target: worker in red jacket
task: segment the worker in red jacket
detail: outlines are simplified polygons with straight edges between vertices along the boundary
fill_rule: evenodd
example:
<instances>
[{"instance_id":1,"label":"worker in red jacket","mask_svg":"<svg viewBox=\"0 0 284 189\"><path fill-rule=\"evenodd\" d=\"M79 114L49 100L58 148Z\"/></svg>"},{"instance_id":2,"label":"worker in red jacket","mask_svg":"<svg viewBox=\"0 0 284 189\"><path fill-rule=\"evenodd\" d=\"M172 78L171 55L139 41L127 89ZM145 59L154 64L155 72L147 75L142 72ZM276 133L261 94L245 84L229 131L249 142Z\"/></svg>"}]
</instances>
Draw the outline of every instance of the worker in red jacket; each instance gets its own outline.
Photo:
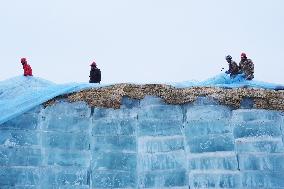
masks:
<instances>
[{"instance_id":1,"label":"worker in red jacket","mask_svg":"<svg viewBox=\"0 0 284 189\"><path fill-rule=\"evenodd\" d=\"M24 76L33 76L32 73L32 68L31 67L27 62L26 58L21 58L21 62L23 66L24 72Z\"/></svg>"}]
</instances>

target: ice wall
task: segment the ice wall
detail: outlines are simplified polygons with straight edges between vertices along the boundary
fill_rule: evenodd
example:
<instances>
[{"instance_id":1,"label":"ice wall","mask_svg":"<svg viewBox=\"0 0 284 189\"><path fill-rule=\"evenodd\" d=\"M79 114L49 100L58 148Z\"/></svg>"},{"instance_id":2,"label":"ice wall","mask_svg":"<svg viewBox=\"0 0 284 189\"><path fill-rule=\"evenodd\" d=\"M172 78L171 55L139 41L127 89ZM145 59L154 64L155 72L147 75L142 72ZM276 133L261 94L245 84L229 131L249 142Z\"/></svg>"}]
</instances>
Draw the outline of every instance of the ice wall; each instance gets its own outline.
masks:
<instances>
[{"instance_id":1,"label":"ice wall","mask_svg":"<svg viewBox=\"0 0 284 189\"><path fill-rule=\"evenodd\" d=\"M200 98L193 103L182 105L167 105L161 99L156 97L147 96L141 100L123 98L121 109L89 108L85 103L79 102L73 103L61 102L46 108L39 107L16 118L0 125L0 189L7 189L47 189L51 188L76 189L105 188L266 188L284 188L284 164L283 127L283 116L281 112L257 109L249 109L251 102L244 102L242 109L234 109L219 104L206 98Z\"/></svg>"}]
</instances>

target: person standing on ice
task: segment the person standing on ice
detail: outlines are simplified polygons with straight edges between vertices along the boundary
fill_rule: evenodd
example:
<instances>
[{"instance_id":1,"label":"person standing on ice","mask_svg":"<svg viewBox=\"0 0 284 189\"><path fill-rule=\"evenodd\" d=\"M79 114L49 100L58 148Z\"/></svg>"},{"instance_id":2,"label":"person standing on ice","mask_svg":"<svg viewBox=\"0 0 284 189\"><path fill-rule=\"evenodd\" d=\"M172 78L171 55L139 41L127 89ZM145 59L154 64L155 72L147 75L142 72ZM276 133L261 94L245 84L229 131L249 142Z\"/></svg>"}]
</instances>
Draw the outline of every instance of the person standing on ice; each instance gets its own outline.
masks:
<instances>
[{"instance_id":1,"label":"person standing on ice","mask_svg":"<svg viewBox=\"0 0 284 189\"><path fill-rule=\"evenodd\" d=\"M244 75L246 80L252 80L254 77L254 64L251 59L248 59L245 53L241 53L241 60L239 64L239 68L242 74L243 73Z\"/></svg>"},{"instance_id":2,"label":"person standing on ice","mask_svg":"<svg viewBox=\"0 0 284 189\"><path fill-rule=\"evenodd\" d=\"M101 72L99 68L98 70L96 63L94 62L90 65L91 67L90 74L89 78L90 77L89 83L100 83L101 79Z\"/></svg>"},{"instance_id":3,"label":"person standing on ice","mask_svg":"<svg viewBox=\"0 0 284 189\"><path fill-rule=\"evenodd\" d=\"M229 74L230 74L231 79L232 78L236 77L237 74L239 74L239 67L235 61L233 61L231 56L229 55L226 56L226 61L227 61L229 65L229 69L224 73Z\"/></svg>"},{"instance_id":4,"label":"person standing on ice","mask_svg":"<svg viewBox=\"0 0 284 189\"><path fill-rule=\"evenodd\" d=\"M32 68L31 67L27 62L26 58L21 58L21 62L23 66L24 72L24 76L33 76L32 72Z\"/></svg>"}]
</instances>

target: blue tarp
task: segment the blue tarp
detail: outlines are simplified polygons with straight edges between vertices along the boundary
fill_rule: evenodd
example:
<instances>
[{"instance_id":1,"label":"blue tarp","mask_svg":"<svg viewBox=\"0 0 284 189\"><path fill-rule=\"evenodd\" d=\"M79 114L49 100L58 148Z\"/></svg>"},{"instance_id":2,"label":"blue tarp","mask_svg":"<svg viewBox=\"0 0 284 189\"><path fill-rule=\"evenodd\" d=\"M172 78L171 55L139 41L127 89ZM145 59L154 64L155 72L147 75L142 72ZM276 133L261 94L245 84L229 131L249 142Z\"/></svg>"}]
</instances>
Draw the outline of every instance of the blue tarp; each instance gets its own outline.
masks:
<instances>
[{"instance_id":1,"label":"blue tarp","mask_svg":"<svg viewBox=\"0 0 284 189\"><path fill-rule=\"evenodd\" d=\"M245 80L242 74L237 75L235 78L230 78L230 76L224 73L215 76L211 78L204 81L199 82L197 81L188 81L176 83L171 84L178 88L183 88L199 86L219 87L226 88L241 88L245 87L250 88L261 88L274 90L276 89L281 90L279 89L284 89L284 86L282 85L264 82L252 80Z\"/></svg>"},{"instance_id":2,"label":"blue tarp","mask_svg":"<svg viewBox=\"0 0 284 189\"><path fill-rule=\"evenodd\" d=\"M0 124L1 124L24 113L49 100L57 96L90 88L101 87L103 85L84 83L56 84L37 77L29 77L20 76L0 82ZM216 76L205 81L199 82L194 82L190 81L177 83L169 83L176 87L181 88L197 86L210 86L231 88L242 87L250 87L270 89L283 89L284 87L274 84L256 81L245 81L241 75L233 79L232 79L226 74L220 74Z\"/></svg>"},{"instance_id":3,"label":"blue tarp","mask_svg":"<svg viewBox=\"0 0 284 189\"><path fill-rule=\"evenodd\" d=\"M73 92L78 91L92 87L97 87L99 84L78 83L62 84L57 84L35 77L28 77L20 76L4 81L0 82L0 124L5 122L25 112L30 110L35 107L57 96L64 94Z\"/></svg>"}]
</instances>

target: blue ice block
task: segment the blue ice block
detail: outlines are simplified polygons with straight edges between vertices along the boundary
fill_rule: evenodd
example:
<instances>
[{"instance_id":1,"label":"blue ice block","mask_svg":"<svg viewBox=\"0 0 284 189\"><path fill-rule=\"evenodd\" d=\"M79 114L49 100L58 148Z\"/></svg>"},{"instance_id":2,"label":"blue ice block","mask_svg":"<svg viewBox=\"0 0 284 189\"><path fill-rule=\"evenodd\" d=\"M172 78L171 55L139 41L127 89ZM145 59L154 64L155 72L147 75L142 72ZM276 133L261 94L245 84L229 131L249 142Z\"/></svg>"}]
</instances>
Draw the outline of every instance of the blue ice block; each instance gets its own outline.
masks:
<instances>
[{"instance_id":1,"label":"blue ice block","mask_svg":"<svg viewBox=\"0 0 284 189\"><path fill-rule=\"evenodd\" d=\"M111 152L117 151L121 151L136 152L136 137L130 136L95 136L97 137L92 137L92 142L93 142L92 146L92 150L97 151L113 151Z\"/></svg>"},{"instance_id":2,"label":"blue ice block","mask_svg":"<svg viewBox=\"0 0 284 189\"><path fill-rule=\"evenodd\" d=\"M235 150L238 152L258 152L277 153L284 152L284 148L282 140L282 138L278 137L249 137L245 138L240 138L235 141Z\"/></svg>"},{"instance_id":3,"label":"blue ice block","mask_svg":"<svg viewBox=\"0 0 284 189\"><path fill-rule=\"evenodd\" d=\"M57 188L61 188L61 186L69 186L70 188L73 186L85 186L89 185L88 180L89 175L89 171L88 168L72 167L63 167L53 166L55 167L51 167L43 168L41 171L41 187L44 188L49 188L53 187Z\"/></svg>"},{"instance_id":4,"label":"blue ice block","mask_svg":"<svg viewBox=\"0 0 284 189\"><path fill-rule=\"evenodd\" d=\"M187 138L187 142L189 146L190 150L190 152L195 153L209 152L224 151L234 151L234 139L232 135L233 134L228 134L224 135L213 135L193 137L188 136Z\"/></svg>"},{"instance_id":5,"label":"blue ice block","mask_svg":"<svg viewBox=\"0 0 284 189\"><path fill-rule=\"evenodd\" d=\"M141 188L159 188L174 187L172 188L186 186L188 182L188 177L186 171L187 170L181 169L179 170L174 170L158 172L149 172L141 173L139 176L139 180L138 187Z\"/></svg>"},{"instance_id":6,"label":"blue ice block","mask_svg":"<svg viewBox=\"0 0 284 189\"><path fill-rule=\"evenodd\" d=\"M24 185L38 186L40 183L40 174L39 167L0 167L0 185L1 187L12 186L26 186Z\"/></svg>"},{"instance_id":7,"label":"blue ice block","mask_svg":"<svg viewBox=\"0 0 284 189\"><path fill-rule=\"evenodd\" d=\"M190 172L189 179L190 186L193 188L241 188L242 184L241 183L241 176L239 172L235 171L221 171L218 170L214 171L208 171L204 172L202 171L198 171Z\"/></svg>"},{"instance_id":8,"label":"blue ice block","mask_svg":"<svg viewBox=\"0 0 284 189\"><path fill-rule=\"evenodd\" d=\"M276 120L254 120L252 121L248 121L235 123L234 126L234 134L235 138L251 137L266 136L272 136L274 137L281 136L281 134L280 123L275 121Z\"/></svg>"},{"instance_id":9,"label":"blue ice block","mask_svg":"<svg viewBox=\"0 0 284 189\"><path fill-rule=\"evenodd\" d=\"M10 148L0 147L0 165L3 166L10 166L8 167L17 166L41 166L42 162L42 153L40 148L24 148L14 147Z\"/></svg>"},{"instance_id":10,"label":"blue ice block","mask_svg":"<svg viewBox=\"0 0 284 189\"><path fill-rule=\"evenodd\" d=\"M273 153L269 154L265 153L239 153L238 156L240 170L255 170L272 171L276 171L283 172L284 174L284 154L282 153Z\"/></svg>"},{"instance_id":11,"label":"blue ice block","mask_svg":"<svg viewBox=\"0 0 284 189\"><path fill-rule=\"evenodd\" d=\"M94 171L92 177L92 187L95 188L136 188L137 182L137 178L136 174L131 172L115 171Z\"/></svg>"},{"instance_id":12,"label":"blue ice block","mask_svg":"<svg viewBox=\"0 0 284 189\"><path fill-rule=\"evenodd\" d=\"M177 136L171 136L153 137L151 136L139 137L138 146L138 152L146 153L165 152L175 151L179 150L183 150L185 149L184 144L184 140L183 136L179 135L175 135Z\"/></svg>"},{"instance_id":13,"label":"blue ice block","mask_svg":"<svg viewBox=\"0 0 284 189\"><path fill-rule=\"evenodd\" d=\"M188 158L189 170L237 170L238 168L238 164L237 155L233 152L210 152L206 153L203 153L189 154Z\"/></svg>"},{"instance_id":14,"label":"blue ice block","mask_svg":"<svg viewBox=\"0 0 284 189\"><path fill-rule=\"evenodd\" d=\"M90 166L91 156L90 152L88 151L84 151L68 150L50 149L46 149L45 152L45 156L44 158L48 165L68 166L88 167Z\"/></svg>"},{"instance_id":15,"label":"blue ice block","mask_svg":"<svg viewBox=\"0 0 284 189\"><path fill-rule=\"evenodd\" d=\"M71 149L76 150L89 150L90 138L88 133L74 133L54 132L44 132L43 135L43 146L46 148L55 148L69 150Z\"/></svg>"},{"instance_id":16,"label":"blue ice block","mask_svg":"<svg viewBox=\"0 0 284 189\"><path fill-rule=\"evenodd\" d=\"M147 120L139 121L138 124L138 135L141 136L166 136L181 135L182 133L181 129L183 126L182 122L181 121L173 120L166 120L160 119L162 120Z\"/></svg>"},{"instance_id":17,"label":"blue ice block","mask_svg":"<svg viewBox=\"0 0 284 189\"><path fill-rule=\"evenodd\" d=\"M0 133L0 145L3 145L8 147L19 146L38 146L40 145L41 133L38 131L33 131L35 132L24 130L2 130Z\"/></svg>"},{"instance_id":18,"label":"blue ice block","mask_svg":"<svg viewBox=\"0 0 284 189\"><path fill-rule=\"evenodd\" d=\"M283 172L276 172L258 171L247 171L242 173L242 184L243 188L260 188L258 189L265 188L276 188L274 189L283 188L284 186L284 176Z\"/></svg>"},{"instance_id":19,"label":"blue ice block","mask_svg":"<svg viewBox=\"0 0 284 189\"><path fill-rule=\"evenodd\" d=\"M154 106L149 106L141 107L141 108L138 115L138 119L142 121L147 120L170 120L175 121L173 120L178 120L182 121L183 117L183 115L181 107L177 105L152 105Z\"/></svg>"},{"instance_id":20,"label":"blue ice block","mask_svg":"<svg viewBox=\"0 0 284 189\"><path fill-rule=\"evenodd\" d=\"M38 130L39 128L39 113L36 111L35 113L33 109L31 112L28 112L23 114L0 125L0 130L4 129L8 129L17 130L15 129L24 130Z\"/></svg>"},{"instance_id":21,"label":"blue ice block","mask_svg":"<svg viewBox=\"0 0 284 189\"><path fill-rule=\"evenodd\" d=\"M179 169L186 168L186 163L185 165L186 159L185 152L183 151L176 151L172 152L165 153L151 154L140 154L138 160L138 166L140 169L138 170L143 172L147 171L164 170L174 169L177 170Z\"/></svg>"},{"instance_id":22,"label":"blue ice block","mask_svg":"<svg viewBox=\"0 0 284 189\"><path fill-rule=\"evenodd\" d=\"M113 170L126 171L130 171L135 172L136 170L137 159L136 154L132 153L114 152L96 152L91 155L93 155L92 160L92 169L95 170Z\"/></svg>"},{"instance_id":23,"label":"blue ice block","mask_svg":"<svg viewBox=\"0 0 284 189\"><path fill-rule=\"evenodd\" d=\"M218 120L192 120L185 122L185 132L186 136L191 137L206 135L213 134L224 134L231 133L233 129L233 128L230 124L229 120L227 119L220 119Z\"/></svg>"},{"instance_id":24,"label":"blue ice block","mask_svg":"<svg viewBox=\"0 0 284 189\"><path fill-rule=\"evenodd\" d=\"M212 120L225 119L229 119L231 116L231 109L228 107L220 105L211 105L195 106L189 105L191 106L185 106L186 114L186 119L187 121L196 120Z\"/></svg>"}]
</instances>

